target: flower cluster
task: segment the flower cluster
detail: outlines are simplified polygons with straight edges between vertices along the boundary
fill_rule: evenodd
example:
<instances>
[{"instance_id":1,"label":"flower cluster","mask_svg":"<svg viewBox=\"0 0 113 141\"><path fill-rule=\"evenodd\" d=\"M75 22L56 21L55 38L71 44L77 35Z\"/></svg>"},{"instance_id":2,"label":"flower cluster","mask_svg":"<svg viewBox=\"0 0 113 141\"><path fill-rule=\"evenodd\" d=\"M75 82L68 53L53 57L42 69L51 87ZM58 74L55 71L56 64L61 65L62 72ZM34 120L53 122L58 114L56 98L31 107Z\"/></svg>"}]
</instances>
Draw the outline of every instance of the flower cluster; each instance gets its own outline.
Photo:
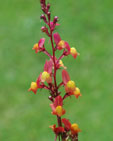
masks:
<instances>
[{"instance_id":1,"label":"flower cluster","mask_svg":"<svg viewBox=\"0 0 113 141\"><path fill-rule=\"evenodd\" d=\"M55 124L51 126L50 126L55 134L55 141L58 139L60 140L60 138L64 141L70 139L73 141L77 141L78 139L78 134L81 130L79 128L78 124L75 123L71 124L69 120L65 118L62 118L63 115L65 115L66 111L64 108L64 101L67 97L74 96L75 96L76 100L79 96L81 96L80 90L76 85L76 83L72 80L71 80L69 75L66 69L67 69L64 65L62 59L66 56L72 55L75 60L76 58L79 54L75 48L74 47L70 47L69 43L61 39L60 35L56 32L57 33L54 32L57 26L59 26L58 22L58 18L56 15L53 20L51 20L50 3L46 4L46 0L40 0L41 6L43 13L40 18L44 21L45 25L41 27L41 31L45 33L50 39L51 44L52 48L52 54L48 52L45 46L45 38L41 38L33 47L32 49L35 50L35 53L43 52L45 54L49 57L49 60L46 60L45 63L43 71L40 73L36 81L35 82L31 82L31 85L28 91L32 91L35 95L37 93L38 89L44 89L48 90L50 94L49 99L52 103L50 105L52 112L52 114L56 116L57 118L57 125ZM61 69L62 67L62 78L61 83L57 84L56 76L57 70ZM62 53L60 57L58 58L57 59L55 55L56 51L62 51ZM59 89L62 86L64 86L65 92L63 96L61 96L61 93Z\"/></svg>"}]
</instances>

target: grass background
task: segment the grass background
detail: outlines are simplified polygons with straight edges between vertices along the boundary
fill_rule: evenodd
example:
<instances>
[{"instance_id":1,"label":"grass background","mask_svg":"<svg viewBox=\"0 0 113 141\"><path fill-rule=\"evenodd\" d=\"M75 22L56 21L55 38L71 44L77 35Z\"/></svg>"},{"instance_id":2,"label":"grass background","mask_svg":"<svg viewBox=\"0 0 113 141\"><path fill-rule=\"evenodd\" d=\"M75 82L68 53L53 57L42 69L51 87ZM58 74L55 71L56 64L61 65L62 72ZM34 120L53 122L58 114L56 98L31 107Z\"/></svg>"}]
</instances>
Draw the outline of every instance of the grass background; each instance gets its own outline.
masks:
<instances>
[{"instance_id":1,"label":"grass background","mask_svg":"<svg viewBox=\"0 0 113 141\"><path fill-rule=\"evenodd\" d=\"M79 141L100 141L113 140L113 64L113 0L97 0L93 1L89 0L49 0L52 5L51 11L53 12L53 15L59 15L59 22L61 25L57 30L61 35L64 40L68 41L71 46L75 46L81 54L75 61L71 56L63 59L64 63L68 68L71 77L81 89L82 97L77 100L73 97L65 101L65 109L67 109L66 117L71 119L71 122L77 122L82 130L82 131L79 135ZM49 106L50 103L48 99L47 100L48 95L47 91L40 91L35 95L27 92L31 82L35 80L43 69L43 65L47 57L42 54L36 54L32 51L32 47L43 35L40 30L40 29L43 24L39 19L41 12L39 2L39 0L1 0L0 3L0 140L3 141L54 141L54 136L52 132L48 127L56 122L55 117L50 114L51 110ZM61 75L58 71L57 80L60 80ZM51 51L50 46L47 41L47 47L49 51Z\"/></svg>"}]
</instances>

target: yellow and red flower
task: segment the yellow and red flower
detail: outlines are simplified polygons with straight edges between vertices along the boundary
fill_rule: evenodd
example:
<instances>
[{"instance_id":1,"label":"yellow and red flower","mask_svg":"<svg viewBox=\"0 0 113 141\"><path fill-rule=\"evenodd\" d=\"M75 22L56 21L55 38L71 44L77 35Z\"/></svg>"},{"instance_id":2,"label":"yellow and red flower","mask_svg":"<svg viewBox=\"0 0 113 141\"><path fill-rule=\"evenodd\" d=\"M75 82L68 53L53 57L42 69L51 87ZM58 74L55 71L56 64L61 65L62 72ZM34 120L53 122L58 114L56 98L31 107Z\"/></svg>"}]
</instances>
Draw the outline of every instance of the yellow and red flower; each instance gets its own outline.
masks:
<instances>
[{"instance_id":1,"label":"yellow and red flower","mask_svg":"<svg viewBox=\"0 0 113 141\"><path fill-rule=\"evenodd\" d=\"M65 88L66 93L70 93L71 94L75 91L76 87L75 82L71 80L70 81L70 77L67 71L65 70L63 70L62 73L62 78Z\"/></svg>"},{"instance_id":2,"label":"yellow and red flower","mask_svg":"<svg viewBox=\"0 0 113 141\"><path fill-rule=\"evenodd\" d=\"M66 56L67 55L70 53L70 48L69 44L65 41L61 39L60 35L58 33L54 33L53 35L54 39L55 42L58 50L66 49L66 54L67 52Z\"/></svg>"},{"instance_id":3,"label":"yellow and red flower","mask_svg":"<svg viewBox=\"0 0 113 141\"><path fill-rule=\"evenodd\" d=\"M80 89L77 87L76 86L75 82L71 80L70 81L70 77L67 71L65 70L63 70L62 73L62 78L65 88L66 93L68 93L68 96L73 95L77 98L80 96L81 96Z\"/></svg>"},{"instance_id":4,"label":"yellow and red flower","mask_svg":"<svg viewBox=\"0 0 113 141\"><path fill-rule=\"evenodd\" d=\"M44 66L44 70L41 75L41 82L45 82L46 80L47 83L51 83L52 81L52 76L51 78L52 73L52 69L53 65L52 60L49 60L48 62L47 60Z\"/></svg>"},{"instance_id":5,"label":"yellow and red flower","mask_svg":"<svg viewBox=\"0 0 113 141\"><path fill-rule=\"evenodd\" d=\"M73 94L77 99L79 96L82 96L80 92L80 90L77 86Z\"/></svg>"},{"instance_id":6,"label":"yellow and red flower","mask_svg":"<svg viewBox=\"0 0 113 141\"><path fill-rule=\"evenodd\" d=\"M70 54L72 55L75 60L77 56L80 55L74 47L73 46L70 50Z\"/></svg>"},{"instance_id":7,"label":"yellow and red flower","mask_svg":"<svg viewBox=\"0 0 113 141\"><path fill-rule=\"evenodd\" d=\"M35 95L37 91L39 88L42 88L41 83L40 85L41 79L41 74L40 74L36 82L31 82L31 85L29 89L27 90L29 91L33 91L34 93Z\"/></svg>"},{"instance_id":8,"label":"yellow and red flower","mask_svg":"<svg viewBox=\"0 0 113 141\"><path fill-rule=\"evenodd\" d=\"M73 123L75 124L71 124L69 120L65 118L64 119L63 117L62 122L64 125L64 129L67 131L71 131L71 134L74 135L82 131L80 129L78 125L79 124Z\"/></svg>"},{"instance_id":9,"label":"yellow and red flower","mask_svg":"<svg viewBox=\"0 0 113 141\"><path fill-rule=\"evenodd\" d=\"M41 38L38 43L35 44L32 49L35 50L35 53L39 53L38 52L43 50L44 45L45 41L45 38Z\"/></svg>"},{"instance_id":10,"label":"yellow and red flower","mask_svg":"<svg viewBox=\"0 0 113 141\"><path fill-rule=\"evenodd\" d=\"M61 96L57 96L55 99L53 104L50 104L50 106L52 110L52 114L55 115L59 116L60 117L65 114L65 110L63 108L63 100Z\"/></svg>"}]
</instances>

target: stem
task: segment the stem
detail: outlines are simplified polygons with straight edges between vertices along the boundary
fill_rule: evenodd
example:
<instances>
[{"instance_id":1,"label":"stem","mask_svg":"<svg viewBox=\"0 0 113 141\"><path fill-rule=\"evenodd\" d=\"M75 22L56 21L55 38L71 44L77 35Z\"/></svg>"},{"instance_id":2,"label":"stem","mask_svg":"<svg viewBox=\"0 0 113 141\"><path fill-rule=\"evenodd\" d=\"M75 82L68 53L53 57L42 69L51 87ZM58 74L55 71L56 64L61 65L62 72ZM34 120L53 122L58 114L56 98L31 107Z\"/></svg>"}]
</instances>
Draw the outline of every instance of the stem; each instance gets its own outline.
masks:
<instances>
[{"instance_id":1,"label":"stem","mask_svg":"<svg viewBox=\"0 0 113 141\"><path fill-rule=\"evenodd\" d=\"M58 62L64 57L64 53L62 53L62 54L57 61Z\"/></svg>"},{"instance_id":2,"label":"stem","mask_svg":"<svg viewBox=\"0 0 113 141\"><path fill-rule=\"evenodd\" d=\"M55 141L57 140L57 134L55 137Z\"/></svg>"},{"instance_id":3,"label":"stem","mask_svg":"<svg viewBox=\"0 0 113 141\"><path fill-rule=\"evenodd\" d=\"M55 55L54 46L53 42L52 31L51 31L50 32L50 37L52 48L53 53L53 57L54 69L54 81L56 93L57 96L57 89L56 76L56 68ZM50 29L51 30L51 27Z\"/></svg>"},{"instance_id":4,"label":"stem","mask_svg":"<svg viewBox=\"0 0 113 141\"><path fill-rule=\"evenodd\" d=\"M78 141L78 134L76 134L75 139L75 141Z\"/></svg>"},{"instance_id":5,"label":"stem","mask_svg":"<svg viewBox=\"0 0 113 141\"><path fill-rule=\"evenodd\" d=\"M52 33L53 33L50 26L50 20L49 23L50 33L50 37L52 48L53 56L54 70L54 75L53 73L54 79L54 83L56 95L57 96L58 91L56 79L56 67L55 54L55 50L53 42L53 37ZM62 126L61 117L59 117L57 116L58 125L59 127ZM62 135L60 135L59 136L59 141L60 141L60 136L61 136L62 139Z\"/></svg>"}]
</instances>

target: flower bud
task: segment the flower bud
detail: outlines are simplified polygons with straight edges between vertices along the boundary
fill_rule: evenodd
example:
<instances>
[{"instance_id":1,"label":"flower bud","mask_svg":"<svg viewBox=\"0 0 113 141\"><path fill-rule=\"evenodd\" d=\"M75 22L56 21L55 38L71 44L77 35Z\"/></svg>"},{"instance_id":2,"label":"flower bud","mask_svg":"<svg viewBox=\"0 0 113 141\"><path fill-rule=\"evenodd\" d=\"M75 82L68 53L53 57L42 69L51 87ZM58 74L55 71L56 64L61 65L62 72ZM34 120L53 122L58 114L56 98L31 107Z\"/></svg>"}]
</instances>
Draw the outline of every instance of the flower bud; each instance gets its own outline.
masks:
<instances>
[{"instance_id":1,"label":"flower bud","mask_svg":"<svg viewBox=\"0 0 113 141\"><path fill-rule=\"evenodd\" d=\"M48 2L47 6L47 10L51 9L50 8L50 4Z\"/></svg>"},{"instance_id":2,"label":"flower bud","mask_svg":"<svg viewBox=\"0 0 113 141\"><path fill-rule=\"evenodd\" d=\"M55 25L57 23L58 19L57 15L56 17L55 15L53 22Z\"/></svg>"},{"instance_id":3,"label":"flower bud","mask_svg":"<svg viewBox=\"0 0 113 141\"><path fill-rule=\"evenodd\" d=\"M41 31L44 32L46 32L47 29L44 25L42 28L41 26Z\"/></svg>"},{"instance_id":4,"label":"flower bud","mask_svg":"<svg viewBox=\"0 0 113 141\"><path fill-rule=\"evenodd\" d=\"M46 24L47 22L47 20L45 15L43 13L40 17L40 19L43 19Z\"/></svg>"},{"instance_id":5,"label":"flower bud","mask_svg":"<svg viewBox=\"0 0 113 141\"><path fill-rule=\"evenodd\" d=\"M49 12L47 12L47 15L50 22L50 19L51 13Z\"/></svg>"},{"instance_id":6,"label":"flower bud","mask_svg":"<svg viewBox=\"0 0 113 141\"><path fill-rule=\"evenodd\" d=\"M47 98L53 102L53 100L52 96L50 96Z\"/></svg>"}]
</instances>

